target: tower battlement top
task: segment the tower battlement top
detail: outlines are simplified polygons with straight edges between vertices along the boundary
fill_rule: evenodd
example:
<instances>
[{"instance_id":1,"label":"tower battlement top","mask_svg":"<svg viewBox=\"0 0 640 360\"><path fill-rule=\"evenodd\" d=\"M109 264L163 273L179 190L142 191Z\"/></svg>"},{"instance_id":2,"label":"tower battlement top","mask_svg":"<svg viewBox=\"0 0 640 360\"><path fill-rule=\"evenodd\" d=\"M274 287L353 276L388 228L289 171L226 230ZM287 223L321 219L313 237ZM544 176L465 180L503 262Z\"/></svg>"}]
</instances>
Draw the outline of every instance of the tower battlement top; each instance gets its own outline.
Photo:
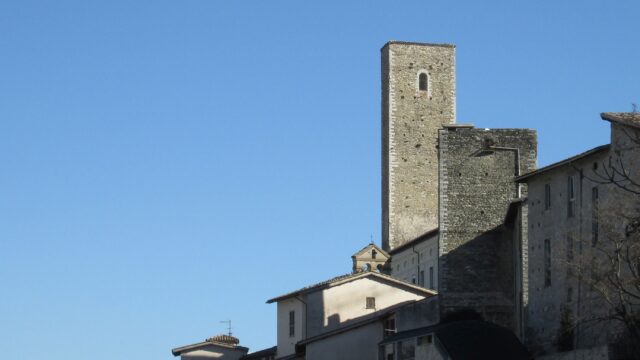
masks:
<instances>
[{"instance_id":1,"label":"tower battlement top","mask_svg":"<svg viewBox=\"0 0 640 360\"><path fill-rule=\"evenodd\" d=\"M409 45L421 46L436 47L440 47L455 48L456 46L457 45L443 43L437 44L439 43L427 43L415 42L401 41L391 40L386 43L385 43L381 49L382 50L392 44Z\"/></svg>"}]
</instances>

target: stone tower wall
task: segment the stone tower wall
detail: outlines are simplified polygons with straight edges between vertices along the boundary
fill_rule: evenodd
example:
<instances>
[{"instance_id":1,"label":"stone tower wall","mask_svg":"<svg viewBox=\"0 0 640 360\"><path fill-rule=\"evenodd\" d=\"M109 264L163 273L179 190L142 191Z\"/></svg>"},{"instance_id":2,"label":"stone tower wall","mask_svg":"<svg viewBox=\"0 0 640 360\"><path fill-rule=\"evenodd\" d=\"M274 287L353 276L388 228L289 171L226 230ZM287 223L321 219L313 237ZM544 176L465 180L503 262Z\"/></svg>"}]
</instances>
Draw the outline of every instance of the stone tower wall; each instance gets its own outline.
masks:
<instances>
[{"instance_id":1,"label":"stone tower wall","mask_svg":"<svg viewBox=\"0 0 640 360\"><path fill-rule=\"evenodd\" d=\"M515 259L513 243L504 236L502 226L510 202L524 193L518 194L518 186L514 181L519 166L521 174L535 169L537 143L535 131L520 129L481 129L448 127L440 131L440 210L439 287L442 315L461 310L472 309L483 315L485 319L515 330L516 323L514 317L516 292L514 274ZM487 141L502 150L482 151Z\"/></svg>"},{"instance_id":2,"label":"stone tower wall","mask_svg":"<svg viewBox=\"0 0 640 360\"><path fill-rule=\"evenodd\" d=\"M445 124L453 124L455 120L456 99L455 78L455 47L451 45L443 45L400 42L389 42L382 49L382 243L384 250L390 250L416 238L438 226L438 130ZM419 91L419 75L422 71L428 75L428 91Z\"/></svg>"}]
</instances>

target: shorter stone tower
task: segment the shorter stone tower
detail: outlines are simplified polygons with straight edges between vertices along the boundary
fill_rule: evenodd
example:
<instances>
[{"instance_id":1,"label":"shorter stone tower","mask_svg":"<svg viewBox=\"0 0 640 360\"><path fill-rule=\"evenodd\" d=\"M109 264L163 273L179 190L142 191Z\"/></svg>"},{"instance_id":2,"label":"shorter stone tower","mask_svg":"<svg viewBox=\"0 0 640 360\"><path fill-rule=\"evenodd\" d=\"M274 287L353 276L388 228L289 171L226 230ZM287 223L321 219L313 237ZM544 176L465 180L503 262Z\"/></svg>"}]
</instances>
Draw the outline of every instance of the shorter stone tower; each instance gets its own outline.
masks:
<instances>
[{"instance_id":1,"label":"shorter stone tower","mask_svg":"<svg viewBox=\"0 0 640 360\"><path fill-rule=\"evenodd\" d=\"M443 316L457 311L474 310L479 313L487 320L512 329L517 327L515 317L518 294L515 268L518 264L516 244L506 235L503 226L510 204L516 199L525 195L526 190L514 181L515 177L535 169L537 152L537 137L534 130L522 129L477 129L470 126L444 126L440 133L439 143L440 161L440 195L439 282L440 308Z\"/></svg>"}]
</instances>

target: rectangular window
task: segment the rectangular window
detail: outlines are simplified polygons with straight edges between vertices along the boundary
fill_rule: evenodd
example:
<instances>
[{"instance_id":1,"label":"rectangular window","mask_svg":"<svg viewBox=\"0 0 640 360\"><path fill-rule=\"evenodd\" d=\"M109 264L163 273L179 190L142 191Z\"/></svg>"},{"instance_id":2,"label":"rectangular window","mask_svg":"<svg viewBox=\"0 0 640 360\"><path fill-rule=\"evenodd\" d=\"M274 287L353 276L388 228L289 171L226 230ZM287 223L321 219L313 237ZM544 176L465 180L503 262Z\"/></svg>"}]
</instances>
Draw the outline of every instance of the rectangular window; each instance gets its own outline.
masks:
<instances>
[{"instance_id":1,"label":"rectangular window","mask_svg":"<svg viewBox=\"0 0 640 360\"><path fill-rule=\"evenodd\" d=\"M592 190L592 242L592 246L596 246L597 242L598 242L599 232L598 206L599 192L598 187L593 187Z\"/></svg>"},{"instance_id":2,"label":"rectangular window","mask_svg":"<svg viewBox=\"0 0 640 360\"><path fill-rule=\"evenodd\" d=\"M385 321L384 336L390 336L396 333L395 318L390 318Z\"/></svg>"},{"instance_id":3,"label":"rectangular window","mask_svg":"<svg viewBox=\"0 0 640 360\"><path fill-rule=\"evenodd\" d=\"M572 287L569 287L567 290L567 302L572 302L572 299L573 291Z\"/></svg>"},{"instance_id":4,"label":"rectangular window","mask_svg":"<svg viewBox=\"0 0 640 360\"><path fill-rule=\"evenodd\" d=\"M434 269L432 265L429 269L429 287L430 289L434 289Z\"/></svg>"},{"instance_id":5,"label":"rectangular window","mask_svg":"<svg viewBox=\"0 0 640 360\"><path fill-rule=\"evenodd\" d=\"M567 198L568 202L567 203L567 216L569 217L573 217L575 213L575 194L574 177L569 175L568 179Z\"/></svg>"},{"instance_id":6,"label":"rectangular window","mask_svg":"<svg viewBox=\"0 0 640 360\"><path fill-rule=\"evenodd\" d=\"M545 192L544 205L544 209L546 210L550 209L551 205L551 188L550 184L545 184Z\"/></svg>"},{"instance_id":7,"label":"rectangular window","mask_svg":"<svg viewBox=\"0 0 640 360\"><path fill-rule=\"evenodd\" d=\"M375 297L366 297L366 309L375 309Z\"/></svg>"},{"instance_id":8,"label":"rectangular window","mask_svg":"<svg viewBox=\"0 0 640 360\"><path fill-rule=\"evenodd\" d=\"M291 337L295 336L295 311L290 311L289 314L289 336Z\"/></svg>"},{"instance_id":9,"label":"rectangular window","mask_svg":"<svg viewBox=\"0 0 640 360\"><path fill-rule=\"evenodd\" d=\"M421 270L419 275L420 285L420 286L424 287L425 285L424 270Z\"/></svg>"},{"instance_id":10,"label":"rectangular window","mask_svg":"<svg viewBox=\"0 0 640 360\"><path fill-rule=\"evenodd\" d=\"M567 239L567 261L569 262L573 261L574 255L573 249L574 247L574 241L572 236L568 234Z\"/></svg>"},{"instance_id":11,"label":"rectangular window","mask_svg":"<svg viewBox=\"0 0 640 360\"><path fill-rule=\"evenodd\" d=\"M544 242L544 269L545 283L545 287L549 287L551 284L551 258L550 239L545 239Z\"/></svg>"}]
</instances>

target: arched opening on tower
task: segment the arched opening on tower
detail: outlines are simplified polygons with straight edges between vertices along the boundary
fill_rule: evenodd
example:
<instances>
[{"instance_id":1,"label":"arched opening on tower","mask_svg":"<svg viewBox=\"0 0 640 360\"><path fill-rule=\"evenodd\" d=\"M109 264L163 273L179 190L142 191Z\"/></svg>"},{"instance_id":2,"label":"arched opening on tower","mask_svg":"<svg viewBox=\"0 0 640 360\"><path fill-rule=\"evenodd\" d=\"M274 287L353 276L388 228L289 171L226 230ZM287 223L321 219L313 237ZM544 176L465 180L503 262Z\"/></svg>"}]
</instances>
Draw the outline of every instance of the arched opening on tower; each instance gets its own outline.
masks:
<instances>
[{"instance_id":1,"label":"arched opening on tower","mask_svg":"<svg viewBox=\"0 0 640 360\"><path fill-rule=\"evenodd\" d=\"M419 85L419 90L422 91L428 91L428 75L425 73L421 73L420 72L418 81Z\"/></svg>"}]
</instances>

